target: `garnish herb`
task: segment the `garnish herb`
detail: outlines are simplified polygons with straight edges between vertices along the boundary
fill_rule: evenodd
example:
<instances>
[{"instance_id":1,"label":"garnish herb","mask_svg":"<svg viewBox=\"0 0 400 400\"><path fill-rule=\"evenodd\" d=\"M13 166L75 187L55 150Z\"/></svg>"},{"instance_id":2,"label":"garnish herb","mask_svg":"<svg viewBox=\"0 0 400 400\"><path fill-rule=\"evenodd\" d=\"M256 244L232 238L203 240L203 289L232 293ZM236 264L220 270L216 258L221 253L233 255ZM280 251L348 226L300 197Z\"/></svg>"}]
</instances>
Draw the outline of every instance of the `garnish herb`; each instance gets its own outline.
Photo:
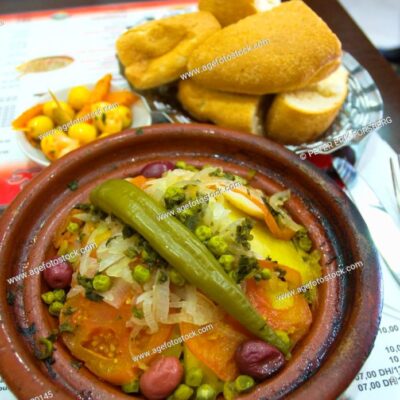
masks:
<instances>
[{"instance_id":1,"label":"garnish herb","mask_svg":"<svg viewBox=\"0 0 400 400\"><path fill-rule=\"evenodd\" d=\"M76 180L74 180L70 182L67 184L67 186L71 191L76 191L78 189L79 185L78 181Z\"/></svg>"}]
</instances>

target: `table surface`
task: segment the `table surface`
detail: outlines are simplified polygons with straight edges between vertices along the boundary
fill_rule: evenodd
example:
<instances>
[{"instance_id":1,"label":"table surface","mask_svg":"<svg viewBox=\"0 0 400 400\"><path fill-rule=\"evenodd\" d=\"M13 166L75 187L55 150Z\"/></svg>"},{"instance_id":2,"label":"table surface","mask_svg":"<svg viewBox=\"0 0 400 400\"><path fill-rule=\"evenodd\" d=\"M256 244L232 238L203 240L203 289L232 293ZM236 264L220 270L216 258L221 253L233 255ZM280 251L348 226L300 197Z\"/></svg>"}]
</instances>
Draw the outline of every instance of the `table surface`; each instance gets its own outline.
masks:
<instances>
[{"instance_id":1,"label":"table surface","mask_svg":"<svg viewBox=\"0 0 400 400\"><path fill-rule=\"evenodd\" d=\"M380 90L384 101L385 109L385 117L390 116L393 123L380 129L380 135L394 148L397 153L400 153L400 80L390 64L385 60L371 43L360 29L343 8L336 0L305 0L315 11L315 12L325 20L331 28L338 36L342 42L344 49L352 54L370 73ZM47 9L56 9L70 7L117 3L131 2L135 0L31 0L28 2L25 0L1 0L0 5L0 14L9 13L19 13L23 12ZM147 0L139 0L143 2Z\"/></svg>"}]
</instances>

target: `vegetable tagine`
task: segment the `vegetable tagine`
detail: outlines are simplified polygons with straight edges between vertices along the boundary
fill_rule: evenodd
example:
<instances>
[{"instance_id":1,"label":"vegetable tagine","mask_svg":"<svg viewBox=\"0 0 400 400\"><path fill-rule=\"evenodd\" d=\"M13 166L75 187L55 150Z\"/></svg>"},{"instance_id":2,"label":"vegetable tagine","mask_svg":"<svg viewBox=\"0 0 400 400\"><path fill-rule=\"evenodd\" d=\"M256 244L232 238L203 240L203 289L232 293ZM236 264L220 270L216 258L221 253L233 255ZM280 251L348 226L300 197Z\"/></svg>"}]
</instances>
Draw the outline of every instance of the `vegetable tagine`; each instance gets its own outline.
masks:
<instances>
[{"instance_id":1,"label":"vegetable tagine","mask_svg":"<svg viewBox=\"0 0 400 400\"><path fill-rule=\"evenodd\" d=\"M293 220L284 206L292 194L287 190L268 196L241 177L212 166L197 168L184 162L159 161L146 165L137 177L104 181L90 193L90 202L75 205L54 237L54 246L59 256L74 252L80 255L45 270L43 276L48 288L42 293L42 299L50 314L58 319L58 331L38 342L38 358L51 361L55 341L61 340L74 357L73 365L84 366L99 378L121 388L122 392L139 395L147 399L214 399L222 395L229 400L251 390L259 382L267 379L282 369L298 343L309 331L318 298L317 288L313 287L303 293L280 296L321 276L320 253L314 248L306 229ZM83 254L79 250L92 243L91 250Z\"/></svg>"},{"instance_id":2,"label":"vegetable tagine","mask_svg":"<svg viewBox=\"0 0 400 400\"><path fill-rule=\"evenodd\" d=\"M27 110L14 120L12 125L15 130L23 131L32 145L40 149L51 162L84 145L93 141L122 131L130 127L133 119L131 107L139 98L131 92L126 90L116 91L111 91L112 74L107 74L97 82L92 91L84 86L77 86L70 89L66 102L58 99L50 92L52 100L44 103L38 104Z\"/></svg>"}]
</instances>

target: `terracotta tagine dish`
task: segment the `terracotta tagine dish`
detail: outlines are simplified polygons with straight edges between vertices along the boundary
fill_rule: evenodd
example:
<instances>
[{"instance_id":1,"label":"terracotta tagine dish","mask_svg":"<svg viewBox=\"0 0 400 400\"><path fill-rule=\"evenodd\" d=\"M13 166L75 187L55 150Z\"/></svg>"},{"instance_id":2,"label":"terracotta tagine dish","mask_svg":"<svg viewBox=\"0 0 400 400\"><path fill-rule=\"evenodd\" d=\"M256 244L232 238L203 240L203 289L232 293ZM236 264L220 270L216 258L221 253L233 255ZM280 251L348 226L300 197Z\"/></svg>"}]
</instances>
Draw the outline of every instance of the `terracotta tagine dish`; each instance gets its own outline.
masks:
<instances>
[{"instance_id":1,"label":"terracotta tagine dish","mask_svg":"<svg viewBox=\"0 0 400 400\"><path fill-rule=\"evenodd\" d=\"M225 174L221 178L236 176L246 179L250 186L268 196L290 189L290 197L285 204L285 209L297 225L305 227L313 247L320 252L321 278L334 273L340 268L361 262L363 266L315 285L314 300L309 311L312 321L307 331L291 349L283 368L266 379L257 379L252 388L237 395L238 399L320 399L336 399L353 380L367 358L372 347L378 330L382 302L381 273L376 254L366 226L357 210L337 185L311 165L280 145L266 139L205 125L175 125L171 124L126 131L92 143L73 152L53 163L28 184L0 219L0 374L18 399L30 399L50 391L56 400L74 399L101 400L145 398L142 393L128 394L121 390L119 376L114 376L114 384L95 373L97 366L88 364L84 355L80 360L74 344L65 339L71 319L64 319L64 333L51 341L52 357L40 357L49 343L40 339L50 337L59 326L59 320L52 315L42 295L50 290L42 271L28 273L56 255L54 238L71 211L78 204L87 203L93 189L107 180L141 176L144 167L159 160L174 165L190 165L195 171L209 164ZM9 280L25 271L28 275L19 281ZM252 298L252 290L247 286L247 295ZM117 344L126 340L118 335ZM102 197L97 204L107 204ZM202 295L208 295L207 290L201 290ZM94 309L100 303L93 302ZM196 354L196 348L188 347ZM285 283L284 271L281 281Z\"/></svg>"}]
</instances>

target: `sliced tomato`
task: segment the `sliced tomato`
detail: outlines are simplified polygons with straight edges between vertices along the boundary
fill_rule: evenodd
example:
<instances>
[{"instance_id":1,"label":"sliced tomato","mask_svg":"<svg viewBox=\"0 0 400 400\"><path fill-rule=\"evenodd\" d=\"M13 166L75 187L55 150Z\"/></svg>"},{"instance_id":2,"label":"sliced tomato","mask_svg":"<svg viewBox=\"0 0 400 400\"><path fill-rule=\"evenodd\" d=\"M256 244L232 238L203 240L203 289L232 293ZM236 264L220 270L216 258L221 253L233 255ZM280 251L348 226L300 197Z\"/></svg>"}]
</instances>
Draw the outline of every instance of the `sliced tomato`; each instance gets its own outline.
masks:
<instances>
[{"instance_id":1,"label":"sliced tomato","mask_svg":"<svg viewBox=\"0 0 400 400\"><path fill-rule=\"evenodd\" d=\"M199 334L185 342L191 353L196 357L215 373L222 381L233 381L239 374L239 372L234 357L237 348L244 340L249 339L247 335L235 329L233 325L226 319L212 323L213 329L205 333ZM180 324L181 335L193 335L193 332L198 332L199 326L184 322Z\"/></svg>"},{"instance_id":2,"label":"sliced tomato","mask_svg":"<svg viewBox=\"0 0 400 400\"><path fill-rule=\"evenodd\" d=\"M275 274L269 280L256 282L253 278L246 281L246 294L252 304L257 310L266 320L271 327L278 330L283 330L289 334L292 342L295 343L308 331L312 321L312 314L308 304L304 297L299 293L284 299L283 301L275 300L277 296L290 290L285 282L280 281Z\"/></svg>"},{"instance_id":3,"label":"sliced tomato","mask_svg":"<svg viewBox=\"0 0 400 400\"><path fill-rule=\"evenodd\" d=\"M84 362L86 367L97 376L115 385L122 385L132 382L139 374L138 364L133 361L130 351L130 338L131 328L126 327L126 323L132 316L131 305L125 303L120 309L116 309L104 302L95 302L79 295L67 300L60 314L60 326L72 328L72 333L66 332L62 333L62 339L74 357ZM147 342L143 337L141 343L141 353L163 343L168 338L172 328L168 327L168 329L160 328L161 334L148 335Z\"/></svg>"}]
</instances>

